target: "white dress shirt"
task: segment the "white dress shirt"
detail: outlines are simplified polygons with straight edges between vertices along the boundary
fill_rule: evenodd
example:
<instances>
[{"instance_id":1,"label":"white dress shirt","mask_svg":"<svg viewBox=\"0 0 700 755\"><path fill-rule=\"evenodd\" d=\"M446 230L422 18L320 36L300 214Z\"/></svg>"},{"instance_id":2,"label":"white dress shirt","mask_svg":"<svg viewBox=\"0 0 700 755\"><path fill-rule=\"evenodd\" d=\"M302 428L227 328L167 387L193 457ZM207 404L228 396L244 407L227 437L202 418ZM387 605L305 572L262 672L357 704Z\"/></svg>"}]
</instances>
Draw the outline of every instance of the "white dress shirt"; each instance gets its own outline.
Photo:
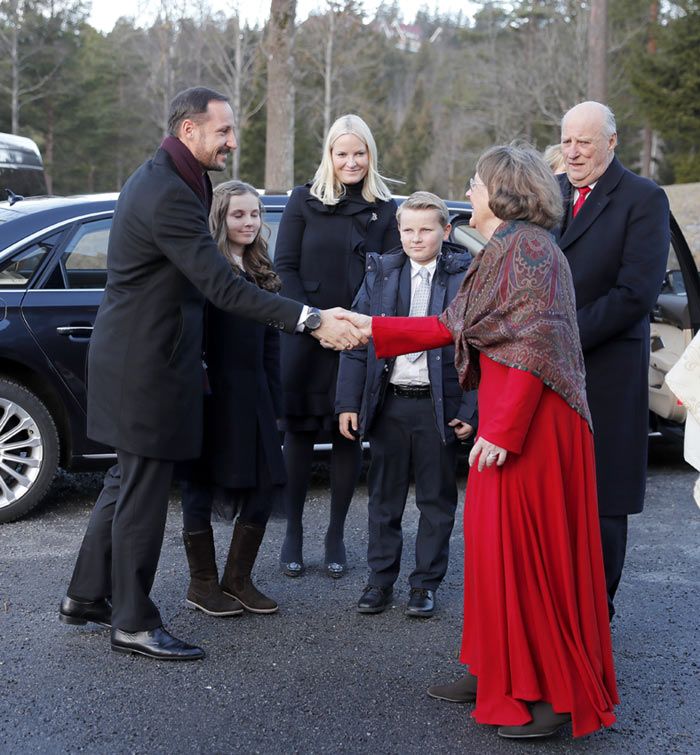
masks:
<instances>
[{"instance_id":1,"label":"white dress shirt","mask_svg":"<svg viewBox=\"0 0 700 755\"><path fill-rule=\"evenodd\" d=\"M429 386L429 378L426 351L414 363L402 356L396 357L390 381L391 384L404 386L425 387ZM437 262L437 257L426 265L421 265L410 259L411 271L411 299L413 299L417 288L420 283L420 277L418 272L422 267L429 272L429 282L432 284Z\"/></svg>"}]
</instances>

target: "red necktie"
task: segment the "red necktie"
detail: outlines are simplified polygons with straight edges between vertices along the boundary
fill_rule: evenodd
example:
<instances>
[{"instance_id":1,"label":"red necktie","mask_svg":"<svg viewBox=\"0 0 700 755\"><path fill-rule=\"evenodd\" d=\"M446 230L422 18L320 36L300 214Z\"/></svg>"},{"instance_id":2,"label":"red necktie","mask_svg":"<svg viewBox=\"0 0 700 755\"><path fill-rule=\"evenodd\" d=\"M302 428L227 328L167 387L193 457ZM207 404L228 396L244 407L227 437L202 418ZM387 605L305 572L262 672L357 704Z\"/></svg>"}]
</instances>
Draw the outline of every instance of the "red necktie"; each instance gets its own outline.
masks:
<instances>
[{"instance_id":1,"label":"red necktie","mask_svg":"<svg viewBox=\"0 0 700 755\"><path fill-rule=\"evenodd\" d=\"M578 188L579 195L573 207L572 212L572 216L575 217L583 205L588 195L591 191L591 188L588 186L584 186Z\"/></svg>"}]
</instances>

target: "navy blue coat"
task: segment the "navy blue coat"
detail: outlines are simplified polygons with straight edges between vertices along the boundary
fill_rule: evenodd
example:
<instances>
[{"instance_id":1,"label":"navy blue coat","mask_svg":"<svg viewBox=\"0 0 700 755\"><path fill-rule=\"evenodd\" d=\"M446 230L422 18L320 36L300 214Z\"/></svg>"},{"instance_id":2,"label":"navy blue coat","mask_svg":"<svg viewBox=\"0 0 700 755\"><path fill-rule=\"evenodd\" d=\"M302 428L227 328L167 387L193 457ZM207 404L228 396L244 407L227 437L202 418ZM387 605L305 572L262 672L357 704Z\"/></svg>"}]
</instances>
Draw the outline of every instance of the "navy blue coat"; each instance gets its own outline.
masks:
<instances>
[{"instance_id":1,"label":"navy blue coat","mask_svg":"<svg viewBox=\"0 0 700 755\"><path fill-rule=\"evenodd\" d=\"M592 191L574 220L571 216L573 189L565 174L559 177L566 213L564 225L557 235L559 244L571 268L577 303L577 316L585 363L587 395L593 421L600 515L612 516L638 513L643 507L647 469L648 416L649 316L661 288L669 252L670 240L668 200L663 190L651 181L632 174L615 157Z\"/></svg>"},{"instance_id":2,"label":"navy blue coat","mask_svg":"<svg viewBox=\"0 0 700 755\"><path fill-rule=\"evenodd\" d=\"M336 413L354 412L359 414L359 430L361 435L366 435L380 411L395 359L377 359L372 340L367 347L341 353L335 407ZM367 261L367 273L353 305L353 310L374 316L405 316L409 314L411 289L410 281L411 267L409 257L399 248L383 255L369 254ZM466 393L460 387L454 363L454 344L427 352L428 369L434 410L438 429L443 442L456 441L454 430L447 425L454 417L476 426L477 404L476 390ZM428 314L435 315L442 313L457 293L471 261L470 255L459 248L444 242L433 279Z\"/></svg>"},{"instance_id":3,"label":"navy blue coat","mask_svg":"<svg viewBox=\"0 0 700 755\"><path fill-rule=\"evenodd\" d=\"M348 187L348 194L335 206L326 206L311 195L308 185L294 188L282 216L275 248L275 267L283 282L281 294L322 309L338 306L349 308L363 280L367 252L385 252L397 246L399 238L395 215L397 207L393 200L370 203L363 199L360 185ZM289 430L315 429L332 423L338 362L338 353L323 348L311 335L284 337L281 342L282 378L285 417L283 428Z\"/></svg>"}]
</instances>

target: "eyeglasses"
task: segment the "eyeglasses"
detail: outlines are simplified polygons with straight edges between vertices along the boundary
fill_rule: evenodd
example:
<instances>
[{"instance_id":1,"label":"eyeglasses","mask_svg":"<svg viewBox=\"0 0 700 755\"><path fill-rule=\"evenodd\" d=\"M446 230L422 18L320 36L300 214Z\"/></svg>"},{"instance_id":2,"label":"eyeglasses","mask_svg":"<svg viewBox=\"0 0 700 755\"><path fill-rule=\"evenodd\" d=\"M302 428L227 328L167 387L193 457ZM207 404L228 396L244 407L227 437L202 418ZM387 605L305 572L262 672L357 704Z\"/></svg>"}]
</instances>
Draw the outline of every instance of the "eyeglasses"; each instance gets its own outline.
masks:
<instances>
[{"instance_id":1,"label":"eyeglasses","mask_svg":"<svg viewBox=\"0 0 700 755\"><path fill-rule=\"evenodd\" d=\"M484 186L483 182L477 182L474 177L470 178L468 183L469 189L470 191L474 191L476 187L480 186Z\"/></svg>"}]
</instances>

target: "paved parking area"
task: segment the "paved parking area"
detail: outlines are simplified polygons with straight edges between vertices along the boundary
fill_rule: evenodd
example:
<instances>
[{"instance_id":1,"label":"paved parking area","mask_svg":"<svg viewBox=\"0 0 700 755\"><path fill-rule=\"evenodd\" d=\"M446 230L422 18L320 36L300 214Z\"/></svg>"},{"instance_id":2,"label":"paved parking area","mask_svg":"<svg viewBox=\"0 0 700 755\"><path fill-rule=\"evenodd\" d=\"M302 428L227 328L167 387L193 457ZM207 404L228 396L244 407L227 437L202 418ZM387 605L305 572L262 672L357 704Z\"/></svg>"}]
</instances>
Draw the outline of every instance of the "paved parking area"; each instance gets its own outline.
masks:
<instances>
[{"instance_id":1,"label":"paved parking area","mask_svg":"<svg viewBox=\"0 0 700 755\"><path fill-rule=\"evenodd\" d=\"M353 568L343 580L332 581L322 571L322 542L327 513L327 487L321 480L313 488L307 509L307 575L295 581L278 574L277 561L284 525L280 520L270 523L257 572L259 583L282 604L278 615L215 620L185 609L186 570L175 491L154 594L168 626L181 637L203 644L209 655L202 663L171 664L110 653L107 630L62 626L56 614L99 482L96 476L63 475L48 505L27 520L0 527L0 753L480 753L520 753L527 745L500 740L493 729L476 725L468 716L468 708L429 700L424 689L431 683L456 677L461 672L456 659L461 627L462 529L456 526L449 575L438 594L439 610L432 620L409 619L402 614L408 591L404 570L393 608L378 616L359 616L353 608L364 584L366 488L358 489L348 524L348 554ZM546 753L697 753L699 740L700 676L698 650L700 514L690 498L694 474L681 461L677 450L661 450L652 457L646 512L632 519L629 554L614 627L614 643L621 699L618 722L611 730L577 741L561 735L536 747ZM404 559L410 560L416 524L415 507L408 504ZM215 535L223 556L230 530L218 524Z\"/></svg>"}]
</instances>

